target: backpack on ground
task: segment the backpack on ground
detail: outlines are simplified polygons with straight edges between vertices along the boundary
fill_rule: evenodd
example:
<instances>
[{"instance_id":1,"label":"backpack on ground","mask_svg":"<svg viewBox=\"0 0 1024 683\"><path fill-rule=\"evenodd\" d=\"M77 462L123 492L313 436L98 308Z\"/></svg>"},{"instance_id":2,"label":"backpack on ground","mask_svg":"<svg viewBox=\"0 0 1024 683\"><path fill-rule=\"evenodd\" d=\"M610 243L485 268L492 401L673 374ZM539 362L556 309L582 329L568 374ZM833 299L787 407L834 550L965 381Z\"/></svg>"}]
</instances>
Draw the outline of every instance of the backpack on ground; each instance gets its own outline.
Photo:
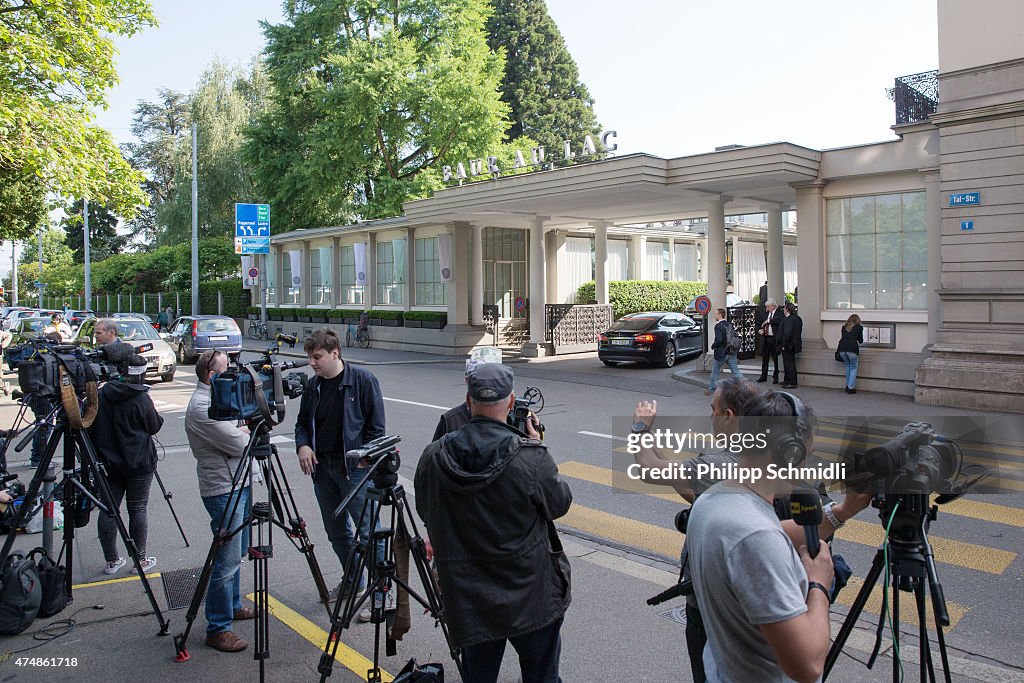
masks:
<instances>
[{"instance_id":1,"label":"backpack on ground","mask_svg":"<svg viewBox=\"0 0 1024 683\"><path fill-rule=\"evenodd\" d=\"M65 591L66 577L66 569L50 558L46 550L40 546L30 552L28 556L35 564L42 591L42 597L37 617L45 618L56 615L66 607L70 601Z\"/></svg>"},{"instance_id":2,"label":"backpack on ground","mask_svg":"<svg viewBox=\"0 0 1024 683\"><path fill-rule=\"evenodd\" d=\"M726 355L737 355L741 346L741 339L732 323L728 321L725 322L726 330Z\"/></svg>"},{"instance_id":3,"label":"backpack on ground","mask_svg":"<svg viewBox=\"0 0 1024 683\"><path fill-rule=\"evenodd\" d=\"M0 635L15 635L25 630L37 616L42 599L42 589L37 570L31 558L17 553L11 553L0 570Z\"/></svg>"}]
</instances>

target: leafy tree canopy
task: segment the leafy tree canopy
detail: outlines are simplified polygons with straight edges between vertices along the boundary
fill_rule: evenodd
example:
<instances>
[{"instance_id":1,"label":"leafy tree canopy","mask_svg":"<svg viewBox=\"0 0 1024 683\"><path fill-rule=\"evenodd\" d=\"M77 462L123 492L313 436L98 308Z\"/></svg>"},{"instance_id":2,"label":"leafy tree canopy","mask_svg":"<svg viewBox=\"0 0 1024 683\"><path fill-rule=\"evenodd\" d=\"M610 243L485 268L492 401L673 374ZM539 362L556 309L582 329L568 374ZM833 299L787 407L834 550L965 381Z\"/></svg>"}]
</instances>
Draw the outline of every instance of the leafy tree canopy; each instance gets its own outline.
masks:
<instances>
[{"instance_id":1,"label":"leafy tree canopy","mask_svg":"<svg viewBox=\"0 0 1024 683\"><path fill-rule=\"evenodd\" d=\"M89 207L90 262L101 261L122 251L127 244L128 238L117 234L118 218L103 206L90 202ZM77 200L65 208L65 216L60 225L65 235L65 243L72 250L74 263L84 265L84 239L83 200Z\"/></svg>"},{"instance_id":2,"label":"leafy tree canopy","mask_svg":"<svg viewBox=\"0 0 1024 683\"><path fill-rule=\"evenodd\" d=\"M114 36L129 36L156 22L147 0L0 0L0 47L4 56L0 63L0 171L39 178L44 189L31 200L37 203L46 194L87 197L109 206L122 215L130 217L145 198L139 186L142 178L125 160L107 131L92 125L94 107L105 107L105 91L116 83ZM0 204L0 215L17 209Z\"/></svg>"},{"instance_id":3,"label":"leafy tree canopy","mask_svg":"<svg viewBox=\"0 0 1024 683\"><path fill-rule=\"evenodd\" d=\"M505 130L507 109L498 96L502 67L501 56L488 48L485 24L491 10L487 0L401 0L316 2L296 0L286 4L286 23L274 26L263 24L267 38L266 61L272 88L270 109L250 132L245 152L261 196L274 206L275 226L290 229L338 224L358 216L372 218L398 214L404 201L441 188L441 165L487 154L498 146Z\"/></svg>"},{"instance_id":4,"label":"leafy tree canopy","mask_svg":"<svg viewBox=\"0 0 1024 683\"><path fill-rule=\"evenodd\" d=\"M601 132L593 108L594 102L580 77L577 65L567 48L558 27L548 14L544 0L491 0L495 9L487 23L488 41L493 50L505 49L505 64L501 87L501 99L509 106L512 125L508 133L510 139L529 136L548 149L561 151L562 140L571 140L576 147L584 135Z\"/></svg>"}]
</instances>

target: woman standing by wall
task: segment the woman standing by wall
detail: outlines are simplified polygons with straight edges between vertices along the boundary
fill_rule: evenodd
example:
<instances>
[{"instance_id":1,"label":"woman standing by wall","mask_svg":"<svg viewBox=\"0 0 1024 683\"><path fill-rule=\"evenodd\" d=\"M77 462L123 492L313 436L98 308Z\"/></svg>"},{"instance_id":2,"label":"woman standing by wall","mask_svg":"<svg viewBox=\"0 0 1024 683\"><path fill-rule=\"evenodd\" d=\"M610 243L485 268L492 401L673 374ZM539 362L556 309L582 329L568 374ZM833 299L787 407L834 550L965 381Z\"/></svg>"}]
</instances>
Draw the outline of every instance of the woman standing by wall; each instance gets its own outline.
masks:
<instances>
[{"instance_id":1,"label":"woman standing by wall","mask_svg":"<svg viewBox=\"0 0 1024 683\"><path fill-rule=\"evenodd\" d=\"M856 393L855 385L859 361L859 346L863 341L863 330L860 317L856 314L852 314L841 329L841 337L837 349L839 355L845 364L846 374L846 392L850 394Z\"/></svg>"}]
</instances>

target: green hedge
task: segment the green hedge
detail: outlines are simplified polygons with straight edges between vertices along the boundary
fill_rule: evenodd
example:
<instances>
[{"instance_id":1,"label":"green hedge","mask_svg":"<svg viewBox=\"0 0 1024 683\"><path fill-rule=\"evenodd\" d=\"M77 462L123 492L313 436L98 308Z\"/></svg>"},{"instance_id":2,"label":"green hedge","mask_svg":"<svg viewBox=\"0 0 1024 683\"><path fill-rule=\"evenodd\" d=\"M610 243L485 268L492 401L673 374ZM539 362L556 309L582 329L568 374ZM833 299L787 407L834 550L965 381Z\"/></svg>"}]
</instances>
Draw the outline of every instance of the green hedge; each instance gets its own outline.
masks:
<instances>
[{"instance_id":1,"label":"green hedge","mask_svg":"<svg viewBox=\"0 0 1024 683\"><path fill-rule=\"evenodd\" d=\"M249 292L243 288L242 279L208 281L199 283L200 297L205 301L216 301L218 291L223 293L223 314L230 317L241 318L245 317L251 307ZM216 306L210 311L215 312Z\"/></svg>"},{"instance_id":2,"label":"green hedge","mask_svg":"<svg viewBox=\"0 0 1024 683\"><path fill-rule=\"evenodd\" d=\"M796 303L794 293L786 292L785 297L786 302L792 303ZM760 304L760 294L755 294L752 299L753 303L756 305Z\"/></svg>"},{"instance_id":3,"label":"green hedge","mask_svg":"<svg viewBox=\"0 0 1024 683\"><path fill-rule=\"evenodd\" d=\"M616 319L624 315L646 311L672 311L683 312L694 297L708 293L706 283L697 281L627 281L609 281L609 300L613 308L613 314ZM578 288L576 300L580 304L596 299L596 285L593 280L582 285Z\"/></svg>"},{"instance_id":4,"label":"green hedge","mask_svg":"<svg viewBox=\"0 0 1024 683\"><path fill-rule=\"evenodd\" d=\"M438 321L447 322L447 312L429 311L410 311L404 313L404 319L407 320L429 321L434 322Z\"/></svg>"},{"instance_id":5,"label":"green hedge","mask_svg":"<svg viewBox=\"0 0 1024 683\"><path fill-rule=\"evenodd\" d=\"M374 309L369 312L369 317L374 319L389 320L404 320L404 311L394 310L380 310Z\"/></svg>"}]
</instances>

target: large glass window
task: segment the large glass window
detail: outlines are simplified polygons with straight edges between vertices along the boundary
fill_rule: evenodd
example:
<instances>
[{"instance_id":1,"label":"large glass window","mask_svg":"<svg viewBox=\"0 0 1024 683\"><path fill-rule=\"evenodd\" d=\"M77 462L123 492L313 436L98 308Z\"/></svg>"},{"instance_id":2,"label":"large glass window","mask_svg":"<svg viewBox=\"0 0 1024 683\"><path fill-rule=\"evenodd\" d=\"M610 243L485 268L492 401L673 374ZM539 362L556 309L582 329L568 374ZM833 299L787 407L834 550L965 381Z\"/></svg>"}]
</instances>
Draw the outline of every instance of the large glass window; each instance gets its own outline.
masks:
<instances>
[{"instance_id":1,"label":"large glass window","mask_svg":"<svg viewBox=\"0 0 1024 683\"><path fill-rule=\"evenodd\" d=\"M527 277L527 231L518 229L496 228L485 228L483 237L484 295L484 304L497 305L502 318L524 318L528 316L528 307L516 308L516 301L521 298L526 301Z\"/></svg>"},{"instance_id":2,"label":"large glass window","mask_svg":"<svg viewBox=\"0 0 1024 683\"><path fill-rule=\"evenodd\" d=\"M377 303L384 305L399 305L404 303L405 275L405 239L378 242L376 251L377 279Z\"/></svg>"},{"instance_id":3,"label":"large glass window","mask_svg":"<svg viewBox=\"0 0 1024 683\"><path fill-rule=\"evenodd\" d=\"M827 307L835 309L892 309L922 310L927 308L927 218L926 195L923 191L897 194L830 199L827 203L827 268L828 278Z\"/></svg>"},{"instance_id":4,"label":"large glass window","mask_svg":"<svg viewBox=\"0 0 1024 683\"><path fill-rule=\"evenodd\" d=\"M438 237L415 239L415 272L416 276L415 305L447 305L445 284L441 281Z\"/></svg>"},{"instance_id":5,"label":"large glass window","mask_svg":"<svg viewBox=\"0 0 1024 683\"><path fill-rule=\"evenodd\" d=\"M340 253L340 268L341 294L340 305L357 305L361 306L364 302L364 287L357 284L355 257L355 248L351 245L341 246Z\"/></svg>"},{"instance_id":6,"label":"large glass window","mask_svg":"<svg viewBox=\"0 0 1024 683\"><path fill-rule=\"evenodd\" d=\"M331 262L331 247L326 247L310 249L311 305L318 306L324 305L331 306L332 273Z\"/></svg>"}]
</instances>

